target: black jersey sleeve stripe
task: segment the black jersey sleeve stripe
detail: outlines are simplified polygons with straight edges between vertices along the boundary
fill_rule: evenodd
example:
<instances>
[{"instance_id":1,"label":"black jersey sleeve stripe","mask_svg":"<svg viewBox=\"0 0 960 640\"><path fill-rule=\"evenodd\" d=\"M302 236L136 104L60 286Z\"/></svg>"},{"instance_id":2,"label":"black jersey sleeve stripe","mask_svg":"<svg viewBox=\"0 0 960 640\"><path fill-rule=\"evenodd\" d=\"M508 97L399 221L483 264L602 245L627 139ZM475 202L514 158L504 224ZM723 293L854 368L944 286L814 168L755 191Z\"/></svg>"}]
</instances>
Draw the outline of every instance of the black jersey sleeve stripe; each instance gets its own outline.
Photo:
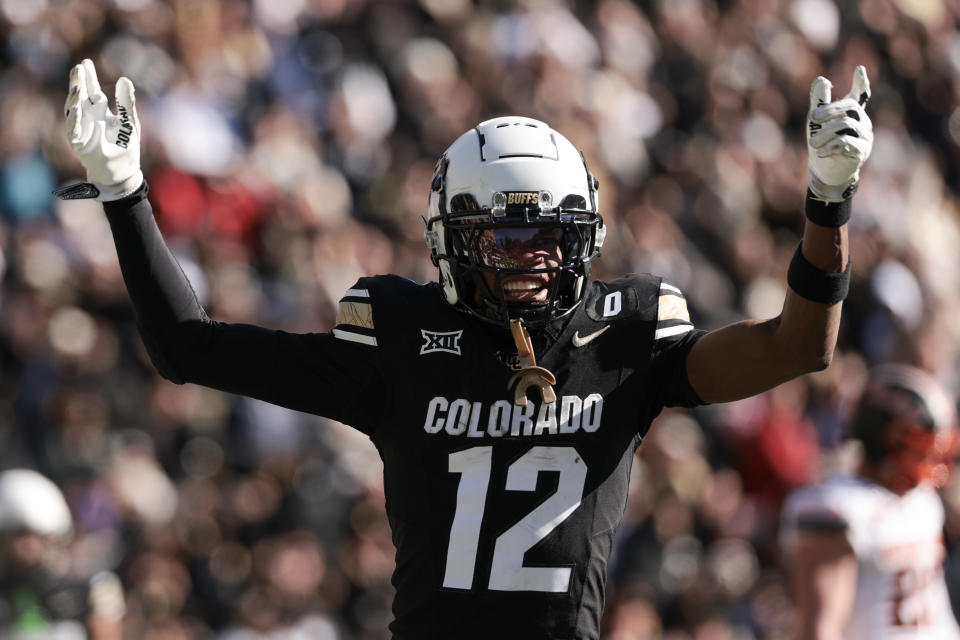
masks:
<instances>
[{"instance_id":1,"label":"black jersey sleeve stripe","mask_svg":"<svg viewBox=\"0 0 960 640\"><path fill-rule=\"evenodd\" d=\"M656 326L658 328L656 329L667 328L680 325L686 325L693 326L693 323L691 321L677 318L667 319L658 321Z\"/></svg>"},{"instance_id":2,"label":"black jersey sleeve stripe","mask_svg":"<svg viewBox=\"0 0 960 640\"><path fill-rule=\"evenodd\" d=\"M342 340L373 346L378 346L378 342L376 334L373 328L349 322L340 322L338 321L332 332L335 338Z\"/></svg>"},{"instance_id":3,"label":"black jersey sleeve stripe","mask_svg":"<svg viewBox=\"0 0 960 640\"><path fill-rule=\"evenodd\" d=\"M339 302L342 303L347 302L367 304L371 303L370 289L361 287L355 286L345 291Z\"/></svg>"},{"instance_id":4,"label":"black jersey sleeve stripe","mask_svg":"<svg viewBox=\"0 0 960 640\"><path fill-rule=\"evenodd\" d=\"M677 318L672 318L668 320L661 320L657 322L657 326L654 338L657 339L668 336L675 336L693 329L693 323L688 320L681 320Z\"/></svg>"},{"instance_id":5,"label":"black jersey sleeve stripe","mask_svg":"<svg viewBox=\"0 0 960 640\"><path fill-rule=\"evenodd\" d=\"M374 336L368 335L361 333L355 328L351 326L350 330L335 328L332 332L335 338L342 340L373 346L378 346L377 338Z\"/></svg>"},{"instance_id":6,"label":"black jersey sleeve stripe","mask_svg":"<svg viewBox=\"0 0 960 640\"><path fill-rule=\"evenodd\" d=\"M667 283L661 282L659 290L659 295L669 295L676 296L681 298L685 298L685 297L680 289L674 286Z\"/></svg>"},{"instance_id":7,"label":"black jersey sleeve stripe","mask_svg":"<svg viewBox=\"0 0 960 640\"><path fill-rule=\"evenodd\" d=\"M654 339L657 340L682 335L694 329L690 318L685 298L678 288L661 281L659 288L657 304L657 321Z\"/></svg>"},{"instance_id":8,"label":"black jersey sleeve stripe","mask_svg":"<svg viewBox=\"0 0 960 640\"><path fill-rule=\"evenodd\" d=\"M371 302L370 289L356 285L346 291L338 304L335 327L332 332L333 336L340 340L373 346L378 346L373 316L373 306Z\"/></svg>"},{"instance_id":9,"label":"black jersey sleeve stripe","mask_svg":"<svg viewBox=\"0 0 960 640\"><path fill-rule=\"evenodd\" d=\"M684 334L694 330L694 325L687 323L679 324L662 328L658 328L655 332L654 337L655 340L659 340Z\"/></svg>"},{"instance_id":10,"label":"black jersey sleeve stripe","mask_svg":"<svg viewBox=\"0 0 960 640\"><path fill-rule=\"evenodd\" d=\"M339 322L335 324L334 328L353 332L372 337L376 337L376 333L373 329L359 325L346 322Z\"/></svg>"}]
</instances>

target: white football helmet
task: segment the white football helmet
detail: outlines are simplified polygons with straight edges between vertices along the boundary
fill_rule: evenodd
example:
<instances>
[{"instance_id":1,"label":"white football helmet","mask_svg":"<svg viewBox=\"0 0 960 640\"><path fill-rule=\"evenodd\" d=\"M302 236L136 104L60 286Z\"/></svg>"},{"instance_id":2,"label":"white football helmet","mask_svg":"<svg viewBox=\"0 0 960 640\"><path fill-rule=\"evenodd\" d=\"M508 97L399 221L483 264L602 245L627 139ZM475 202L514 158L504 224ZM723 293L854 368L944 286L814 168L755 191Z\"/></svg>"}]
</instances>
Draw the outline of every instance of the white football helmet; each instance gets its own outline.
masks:
<instances>
[{"instance_id":1,"label":"white football helmet","mask_svg":"<svg viewBox=\"0 0 960 640\"><path fill-rule=\"evenodd\" d=\"M429 199L425 237L448 302L488 322L506 327L512 318L522 318L529 327L541 327L572 312L581 302L591 261L599 255L606 231L597 209L597 182L582 155L567 139L542 122L528 118L511 116L487 120L459 137L437 161ZM547 243L557 260L533 267L526 256ZM521 285L509 284L524 274L528 280Z\"/></svg>"},{"instance_id":2,"label":"white football helmet","mask_svg":"<svg viewBox=\"0 0 960 640\"><path fill-rule=\"evenodd\" d=\"M72 519L69 508L60 489L50 480L36 471L25 469L13 469L0 472L0 531L25 531L52 536L64 536L72 530Z\"/></svg>"}]
</instances>

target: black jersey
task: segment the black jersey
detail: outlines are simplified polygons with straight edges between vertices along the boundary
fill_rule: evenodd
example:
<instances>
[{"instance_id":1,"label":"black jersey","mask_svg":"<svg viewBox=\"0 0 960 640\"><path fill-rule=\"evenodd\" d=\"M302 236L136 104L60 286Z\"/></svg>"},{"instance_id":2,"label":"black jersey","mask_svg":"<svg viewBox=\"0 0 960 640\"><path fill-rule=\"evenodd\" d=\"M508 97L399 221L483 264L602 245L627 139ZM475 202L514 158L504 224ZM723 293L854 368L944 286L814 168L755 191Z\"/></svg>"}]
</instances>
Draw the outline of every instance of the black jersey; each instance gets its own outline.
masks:
<instances>
[{"instance_id":1,"label":"black jersey","mask_svg":"<svg viewBox=\"0 0 960 640\"><path fill-rule=\"evenodd\" d=\"M555 373L557 402L545 405L534 390L526 407L514 406L508 382L515 372L516 349L505 332L487 330L445 302L438 284L422 286L395 276L363 278L341 299L335 338L354 343L364 367L373 367L384 380L384 397L365 400L383 404L383 421L369 433L384 461L386 504L397 550L393 633L399 638L455 637L488 638L504 632L504 621L510 620L509 634L526 638L598 638L607 560L625 505L633 452L663 405L694 405L698 400L686 381L684 359L695 338L680 291L652 276L636 275L609 283L591 282L583 302L566 324L534 335L538 364Z\"/></svg>"},{"instance_id":2,"label":"black jersey","mask_svg":"<svg viewBox=\"0 0 960 640\"><path fill-rule=\"evenodd\" d=\"M363 277L339 302L337 325L330 333L301 335L209 321L163 243L144 197L106 206L124 274L148 350L161 373L175 381L200 383L336 419L367 433L383 457L386 507L397 549L393 633L397 639L518 637L527 639L598 638L607 560L625 505L633 452L662 406L698 404L685 372L686 354L702 333L692 329L681 292L651 275L635 275L611 282L590 282L582 303L567 320L532 334L538 364L555 373L557 402L545 404L534 389L526 407L515 406L508 382L516 371L516 350L506 331L491 328L448 304L438 283L422 285L394 276Z\"/></svg>"}]
</instances>

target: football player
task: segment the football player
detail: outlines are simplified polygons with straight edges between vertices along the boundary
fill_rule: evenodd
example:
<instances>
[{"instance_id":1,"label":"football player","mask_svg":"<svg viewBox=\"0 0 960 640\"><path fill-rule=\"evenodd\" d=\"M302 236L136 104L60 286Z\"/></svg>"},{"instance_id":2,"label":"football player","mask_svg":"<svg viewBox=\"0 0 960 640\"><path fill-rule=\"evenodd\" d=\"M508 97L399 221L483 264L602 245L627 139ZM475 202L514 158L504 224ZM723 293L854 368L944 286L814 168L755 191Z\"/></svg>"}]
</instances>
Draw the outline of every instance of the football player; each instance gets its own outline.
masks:
<instances>
[{"instance_id":1,"label":"football player","mask_svg":"<svg viewBox=\"0 0 960 640\"><path fill-rule=\"evenodd\" d=\"M954 405L936 381L925 372L903 365L888 365L874 370L849 428L850 436L862 445L863 457L856 475L836 475L821 485L794 491L784 506L781 533L782 545L789 561L802 628L801 639L887 639L960 639L960 632L950 606L943 573L944 547L943 540L944 510L936 488L944 485L949 478L957 441Z\"/></svg>"},{"instance_id":2,"label":"football player","mask_svg":"<svg viewBox=\"0 0 960 640\"><path fill-rule=\"evenodd\" d=\"M120 77L116 89L117 114L111 112L92 63L87 59L72 69L66 115L69 141L87 171L87 182L59 190L60 197L95 197L103 201L145 345L160 373L174 382L200 384L340 420L368 435L383 458L387 512L397 549L393 633L396 638L488 638L505 633L526 639L597 638L603 603L606 562L623 511L634 452L661 407L733 400L758 393L796 376L825 367L830 360L850 277L846 223L860 170L872 147L872 125L864 110L870 91L865 69L857 68L849 95L832 102L830 82L820 77L812 85L808 132L809 159L808 224L791 265L783 311L776 319L744 321L709 333L693 328L682 292L655 275L632 275L610 282L590 281L590 268L607 234L597 203L598 183L584 157L566 138L538 120L510 116L487 120L459 137L439 159L430 187L425 237L440 280L423 285L391 275L360 278L340 299L335 329L327 333L297 335L263 328L219 323L208 318L156 227L139 164L140 127L132 82Z\"/></svg>"}]
</instances>

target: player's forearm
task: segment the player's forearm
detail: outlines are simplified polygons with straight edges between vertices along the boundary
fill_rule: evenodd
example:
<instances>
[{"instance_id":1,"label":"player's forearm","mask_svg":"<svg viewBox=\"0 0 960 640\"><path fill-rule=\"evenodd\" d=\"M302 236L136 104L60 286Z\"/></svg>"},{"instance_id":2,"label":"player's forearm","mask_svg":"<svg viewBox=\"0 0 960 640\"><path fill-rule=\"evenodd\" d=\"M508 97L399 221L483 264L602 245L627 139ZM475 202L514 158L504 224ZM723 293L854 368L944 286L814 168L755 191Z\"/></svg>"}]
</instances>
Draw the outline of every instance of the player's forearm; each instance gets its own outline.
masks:
<instances>
[{"instance_id":1,"label":"player's forearm","mask_svg":"<svg viewBox=\"0 0 960 640\"><path fill-rule=\"evenodd\" d=\"M776 339L779 349L790 362L798 374L820 370L828 366L831 361L837 339L842 307L842 301L848 281L841 278L850 263L847 224L836 227L821 226L807 219L800 249L801 256L811 268L826 274L836 274L836 278L818 285L822 292L798 275L792 266L788 282L788 290L777 329ZM834 289L826 288L826 284L832 285Z\"/></svg>"},{"instance_id":2,"label":"player's forearm","mask_svg":"<svg viewBox=\"0 0 960 640\"><path fill-rule=\"evenodd\" d=\"M155 221L143 187L130 197L117 201L103 203L112 230L125 283L137 314L139 329L152 360L163 376L181 383L187 377L183 369L186 356L194 350L193 342L200 326L208 320L188 280L164 241Z\"/></svg>"},{"instance_id":3,"label":"player's forearm","mask_svg":"<svg viewBox=\"0 0 960 640\"><path fill-rule=\"evenodd\" d=\"M802 248L804 257L815 267L823 271L836 273L845 271L850 259L847 224L836 227L821 226L807 219L804 229Z\"/></svg>"}]
</instances>

